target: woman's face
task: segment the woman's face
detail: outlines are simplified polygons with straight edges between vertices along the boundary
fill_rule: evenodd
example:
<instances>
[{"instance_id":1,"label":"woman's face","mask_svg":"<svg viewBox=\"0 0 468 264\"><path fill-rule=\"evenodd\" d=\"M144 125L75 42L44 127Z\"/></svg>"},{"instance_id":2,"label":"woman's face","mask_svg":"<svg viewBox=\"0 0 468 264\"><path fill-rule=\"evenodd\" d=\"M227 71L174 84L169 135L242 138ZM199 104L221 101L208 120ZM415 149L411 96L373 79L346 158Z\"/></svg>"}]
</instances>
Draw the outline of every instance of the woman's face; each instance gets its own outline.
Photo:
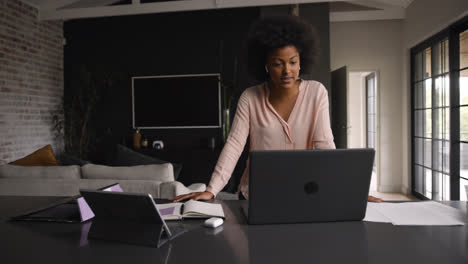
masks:
<instances>
[{"instance_id":1,"label":"woman's face","mask_svg":"<svg viewBox=\"0 0 468 264\"><path fill-rule=\"evenodd\" d=\"M267 59L266 66L271 80L275 86L277 86L281 88L288 89L296 87L296 81L299 76L300 62L300 58L299 53L295 46L290 45L274 50Z\"/></svg>"}]
</instances>

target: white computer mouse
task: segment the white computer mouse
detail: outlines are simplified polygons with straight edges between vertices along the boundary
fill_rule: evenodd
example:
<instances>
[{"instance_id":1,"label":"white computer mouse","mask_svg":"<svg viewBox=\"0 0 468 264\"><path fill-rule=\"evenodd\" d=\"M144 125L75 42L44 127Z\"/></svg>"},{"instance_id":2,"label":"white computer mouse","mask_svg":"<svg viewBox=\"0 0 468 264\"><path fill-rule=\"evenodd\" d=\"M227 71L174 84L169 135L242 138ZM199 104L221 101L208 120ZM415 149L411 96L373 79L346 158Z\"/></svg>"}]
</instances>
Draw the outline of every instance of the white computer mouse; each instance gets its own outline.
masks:
<instances>
[{"instance_id":1,"label":"white computer mouse","mask_svg":"<svg viewBox=\"0 0 468 264\"><path fill-rule=\"evenodd\" d=\"M212 217L204 221L204 226L212 228L215 228L223 224L224 220L222 218L216 217Z\"/></svg>"}]
</instances>

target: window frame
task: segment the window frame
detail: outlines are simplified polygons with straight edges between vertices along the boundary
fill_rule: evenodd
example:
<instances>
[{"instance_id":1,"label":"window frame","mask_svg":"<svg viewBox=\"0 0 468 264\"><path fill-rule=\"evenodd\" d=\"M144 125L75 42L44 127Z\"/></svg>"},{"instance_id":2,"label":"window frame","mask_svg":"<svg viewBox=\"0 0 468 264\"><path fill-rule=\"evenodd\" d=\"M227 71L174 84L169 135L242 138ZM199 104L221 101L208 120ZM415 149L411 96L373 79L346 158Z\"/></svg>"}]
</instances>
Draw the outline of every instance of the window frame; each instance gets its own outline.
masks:
<instances>
[{"instance_id":1,"label":"window frame","mask_svg":"<svg viewBox=\"0 0 468 264\"><path fill-rule=\"evenodd\" d=\"M449 97L450 120L449 157L450 197L450 200L460 200L460 144L464 142L460 142L460 97L459 93L460 73L463 69L460 69L460 59L459 35L468 29L468 16L467 16L419 44L410 49L410 72L411 76L410 80L411 98L411 191L414 196L423 200L432 199L432 197L427 197L416 191L416 183L415 130L415 109L416 83L420 81L425 81L424 77L420 80L416 80L415 64L416 54L421 52L430 47L431 49L431 75L428 79L432 79L432 96L431 103L432 119L431 130L434 135L434 101L435 79L440 76L434 74L434 64L435 58L433 51L436 44L447 39L449 43L448 47L449 51L449 67L448 72L450 80ZM434 148L431 146L431 159L433 158ZM431 160L431 171L435 171ZM432 145L434 145L434 138L432 137ZM424 186L426 186L424 177L423 176ZM444 72L439 75L444 77ZM434 183L434 176L432 175L432 180Z\"/></svg>"}]
</instances>

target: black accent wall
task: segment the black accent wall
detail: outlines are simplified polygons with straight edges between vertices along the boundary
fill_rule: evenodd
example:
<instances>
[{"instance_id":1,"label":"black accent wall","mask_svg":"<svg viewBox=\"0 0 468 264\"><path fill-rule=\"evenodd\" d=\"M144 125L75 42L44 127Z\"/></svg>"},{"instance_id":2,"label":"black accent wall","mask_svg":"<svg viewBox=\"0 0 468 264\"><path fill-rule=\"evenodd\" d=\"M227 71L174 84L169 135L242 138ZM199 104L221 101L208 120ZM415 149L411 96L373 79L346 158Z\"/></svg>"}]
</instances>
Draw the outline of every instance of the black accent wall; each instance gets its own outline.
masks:
<instances>
[{"instance_id":1,"label":"black accent wall","mask_svg":"<svg viewBox=\"0 0 468 264\"><path fill-rule=\"evenodd\" d=\"M243 8L114 17L72 20L64 22L64 35L67 41L64 49L65 99L65 110L72 104L81 104L84 112L88 106L89 118L85 114L80 117L90 119L87 127L89 144L92 149L89 159L95 162L106 163L117 143L132 146L131 76L221 73L223 86L222 104L225 109L228 97L233 97L232 105L234 109L239 95L245 88L255 84L247 76L243 53L243 43L251 23L258 18L266 7L258 8ZM155 140L164 140L165 148L160 151L148 149L142 150L145 154L156 156L169 161L184 164L179 180L187 185L196 182L208 182L223 145L223 129L180 129L146 130L140 132L151 142ZM316 69L305 77L321 81L328 89L329 85L329 24L327 3L317 5L301 5L300 14L307 20L315 24L320 33L323 52ZM245 151L233 175L233 179L227 187L227 191L235 191L245 164L247 151ZM279 7L282 14L288 14L289 8ZM154 103L164 102L164 98L155 97Z\"/></svg>"},{"instance_id":2,"label":"black accent wall","mask_svg":"<svg viewBox=\"0 0 468 264\"><path fill-rule=\"evenodd\" d=\"M227 95L240 94L240 90L253 84L248 81L242 58L242 46L249 26L259 15L259 8L241 8L203 11L87 19L68 21L64 23L64 34L66 39L65 54L65 104L69 106L77 92L76 83L85 83L82 79L91 78L95 83L95 95L90 92L88 97L96 97L89 126L97 148L89 158L95 162L105 163L117 142L131 146L132 123L131 108L131 76L187 74L220 73ZM207 182L223 143L222 129L172 129L170 130L142 130L142 135L150 140L163 140L166 148L154 155L184 164L180 180L187 185L193 182ZM154 98L154 104L163 103L166 98ZM101 80L108 80L103 85ZM206 169L194 169L201 167Z\"/></svg>"}]
</instances>

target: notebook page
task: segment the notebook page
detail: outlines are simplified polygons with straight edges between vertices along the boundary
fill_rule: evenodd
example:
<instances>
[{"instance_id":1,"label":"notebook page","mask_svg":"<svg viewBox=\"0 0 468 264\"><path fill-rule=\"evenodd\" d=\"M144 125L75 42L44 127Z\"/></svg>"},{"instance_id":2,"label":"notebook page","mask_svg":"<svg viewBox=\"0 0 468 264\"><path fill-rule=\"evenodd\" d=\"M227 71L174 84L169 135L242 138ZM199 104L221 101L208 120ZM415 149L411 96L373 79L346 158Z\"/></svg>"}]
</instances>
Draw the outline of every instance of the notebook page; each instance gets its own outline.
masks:
<instances>
[{"instance_id":1,"label":"notebook page","mask_svg":"<svg viewBox=\"0 0 468 264\"><path fill-rule=\"evenodd\" d=\"M184 209L183 216L186 217L210 217L214 216L219 217L225 217L224 212L221 205L219 204L215 204L197 201L193 200L188 200L184 205Z\"/></svg>"},{"instance_id":2,"label":"notebook page","mask_svg":"<svg viewBox=\"0 0 468 264\"><path fill-rule=\"evenodd\" d=\"M177 220L182 218L181 210L182 210L183 203L169 203L165 204L158 204L156 205L159 212L164 220Z\"/></svg>"}]
</instances>

